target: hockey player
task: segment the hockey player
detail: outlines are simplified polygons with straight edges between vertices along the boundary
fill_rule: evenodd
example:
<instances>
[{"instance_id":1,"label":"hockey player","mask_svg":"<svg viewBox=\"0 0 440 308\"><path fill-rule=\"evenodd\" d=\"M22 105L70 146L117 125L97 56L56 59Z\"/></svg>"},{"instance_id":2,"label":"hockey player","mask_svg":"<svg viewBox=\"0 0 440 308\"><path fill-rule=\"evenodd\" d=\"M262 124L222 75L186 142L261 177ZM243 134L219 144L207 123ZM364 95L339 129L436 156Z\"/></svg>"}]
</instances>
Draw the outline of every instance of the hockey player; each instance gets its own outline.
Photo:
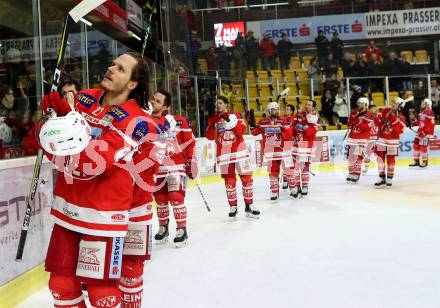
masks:
<instances>
[{"instance_id":1,"label":"hockey player","mask_svg":"<svg viewBox=\"0 0 440 308\"><path fill-rule=\"evenodd\" d=\"M360 97L357 102L357 109L353 110L350 115L348 121L349 132L347 141L348 147L348 167L349 173L347 179L347 183L357 183L360 177L363 160L366 146L370 138L370 132L373 125L373 119L371 118L371 114L368 110L369 102L368 98L364 97Z\"/></svg>"},{"instance_id":2,"label":"hockey player","mask_svg":"<svg viewBox=\"0 0 440 308\"><path fill-rule=\"evenodd\" d=\"M186 118L182 116L173 116L168 113L171 102L171 97L170 93L164 90L158 90L153 96L150 102L152 107L152 115L161 132L159 141L165 145L165 154L158 172L157 187L154 197L157 204L157 214L159 221L159 230L155 237L156 242L163 243L167 241L169 234L169 202L172 206L174 216L177 226L174 242L177 247L181 247L186 245L188 237L186 225L187 211L184 201L186 190L187 176L191 179L197 176L197 163L195 159L195 141L193 133L189 124Z\"/></svg>"},{"instance_id":3,"label":"hockey player","mask_svg":"<svg viewBox=\"0 0 440 308\"><path fill-rule=\"evenodd\" d=\"M385 108L374 118L375 125L379 127L378 134L378 139L376 143L376 151L379 175L380 179L375 183L375 187L392 186L392 181L394 174L396 156L398 156L399 140L405 126L405 118L400 110L404 107L405 102L402 98L398 97L393 100L391 108ZM385 170L385 164L387 165Z\"/></svg>"},{"instance_id":4,"label":"hockey player","mask_svg":"<svg viewBox=\"0 0 440 308\"><path fill-rule=\"evenodd\" d=\"M283 163L283 167L285 171L290 173L290 168L293 164L291 153L292 135L291 129L285 118L279 116L279 106L277 102L270 102L267 107L269 117L261 118L256 127L251 130L251 132L254 136L262 134L263 140L262 144L264 159L267 163L269 175L271 192L271 200L277 200L279 197L279 177L281 164ZM293 175L287 175L291 177Z\"/></svg>"},{"instance_id":5,"label":"hockey player","mask_svg":"<svg viewBox=\"0 0 440 308\"><path fill-rule=\"evenodd\" d=\"M362 169L362 173L365 174L368 172L371 159L371 155L373 154L375 150L375 146L378 136L378 127L375 125L374 120L377 114L377 107L373 104L371 104L368 108L370 115L371 122L370 137L368 141L367 145L365 149L363 163Z\"/></svg>"},{"instance_id":6,"label":"hockey player","mask_svg":"<svg viewBox=\"0 0 440 308\"><path fill-rule=\"evenodd\" d=\"M295 107L291 104L287 104L285 110L284 115L286 119L289 126L294 127L295 118L294 114L295 110ZM288 187L288 177L286 173L284 171L283 174L283 187L282 185L283 190L287 189Z\"/></svg>"},{"instance_id":7,"label":"hockey player","mask_svg":"<svg viewBox=\"0 0 440 308\"><path fill-rule=\"evenodd\" d=\"M242 184L242 190L245 206L245 211L247 216L253 218L257 218L260 213L253 205L253 188L252 167L248 151L245 143L243 137L246 127L244 121L239 113L227 111L228 102L227 98L223 96L219 96L216 101L216 112L208 119L208 125L205 136L210 140L215 140L217 147L217 162L220 168L221 175L224 180L228 202L230 206L229 217L233 218L236 217L238 211L237 206L236 177L236 170L240 177Z\"/></svg>"},{"instance_id":8,"label":"hockey player","mask_svg":"<svg viewBox=\"0 0 440 308\"><path fill-rule=\"evenodd\" d=\"M319 118L316 112L315 113L316 102L310 100L306 102L305 109L297 113L295 125L295 130L293 151L292 151L295 161L293 177L294 177L292 184L289 183L289 187L291 191L291 196L297 198L299 194L305 197L308 193L308 187L310 176L310 171L309 171L313 156L315 155L316 141L316 134L319 129L319 125L318 122Z\"/></svg>"},{"instance_id":9,"label":"hockey player","mask_svg":"<svg viewBox=\"0 0 440 308\"><path fill-rule=\"evenodd\" d=\"M435 121L435 115L432 109L432 101L426 97L421 103L421 110L419 113L418 119L414 126L418 126L417 134L413 142L413 152L414 162L408 166L412 167L417 167L423 168L427 167L428 163L428 148L430 139L434 139ZM422 163L419 162L421 157Z\"/></svg>"},{"instance_id":10,"label":"hockey player","mask_svg":"<svg viewBox=\"0 0 440 308\"><path fill-rule=\"evenodd\" d=\"M90 302L93 307L120 307L121 297L118 285L121 274L121 267L123 242L128 229L128 214L132 201L133 180L128 170L123 167L133 156L141 142L149 142L149 133L155 129L145 118L142 109L144 89L148 88L148 72L146 64L139 54L129 52L121 55L113 61L103 78L100 89L91 89L80 91L75 97L75 109L83 115L83 119L71 111L69 104L56 93L45 96L41 103L42 110L49 115L53 109L59 117L53 121L49 120L44 124L40 133L40 143L59 171L54 193L55 198L51 213L56 218L46 258L46 270L50 272L49 288L55 299L55 307L86 307L81 290L81 282L86 282ZM81 131L73 135L73 127L85 126L93 139L89 140ZM69 120L72 128L63 127L63 123ZM47 131L47 126L60 129ZM81 149L78 154L73 153L74 148Z\"/></svg>"}]
</instances>

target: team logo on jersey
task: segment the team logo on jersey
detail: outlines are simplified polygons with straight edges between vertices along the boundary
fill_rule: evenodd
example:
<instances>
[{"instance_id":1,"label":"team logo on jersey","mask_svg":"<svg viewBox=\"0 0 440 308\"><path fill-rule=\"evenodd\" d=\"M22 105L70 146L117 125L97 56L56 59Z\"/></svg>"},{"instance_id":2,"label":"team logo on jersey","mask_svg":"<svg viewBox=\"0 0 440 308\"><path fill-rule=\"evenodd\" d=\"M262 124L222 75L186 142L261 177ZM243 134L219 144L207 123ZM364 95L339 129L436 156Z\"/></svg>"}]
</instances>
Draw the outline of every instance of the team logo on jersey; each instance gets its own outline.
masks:
<instances>
[{"instance_id":1,"label":"team logo on jersey","mask_svg":"<svg viewBox=\"0 0 440 308\"><path fill-rule=\"evenodd\" d=\"M120 237L115 237L114 239L113 237L112 251L110 263L109 276L109 278L120 278L121 273L122 259L122 254L124 242L124 238Z\"/></svg>"},{"instance_id":2,"label":"team logo on jersey","mask_svg":"<svg viewBox=\"0 0 440 308\"><path fill-rule=\"evenodd\" d=\"M82 247L80 252L78 262L85 263L83 264L87 264L90 266L98 266L101 264L100 263L97 257L97 253L101 250L98 248L94 248Z\"/></svg>"},{"instance_id":3,"label":"team logo on jersey","mask_svg":"<svg viewBox=\"0 0 440 308\"><path fill-rule=\"evenodd\" d=\"M176 127L181 127L183 125L183 121L181 120L176 120Z\"/></svg>"},{"instance_id":4,"label":"team logo on jersey","mask_svg":"<svg viewBox=\"0 0 440 308\"><path fill-rule=\"evenodd\" d=\"M281 128L279 127L269 127L265 128L265 133L268 134L277 134L281 133Z\"/></svg>"},{"instance_id":5,"label":"team logo on jersey","mask_svg":"<svg viewBox=\"0 0 440 308\"><path fill-rule=\"evenodd\" d=\"M231 131L225 131L220 135L222 145L229 145L235 142L236 138L235 134Z\"/></svg>"},{"instance_id":6,"label":"team logo on jersey","mask_svg":"<svg viewBox=\"0 0 440 308\"><path fill-rule=\"evenodd\" d=\"M108 114L113 117L116 121L120 122L121 121L128 116L128 114L125 110L118 106L112 106L107 113Z\"/></svg>"},{"instance_id":7,"label":"team logo on jersey","mask_svg":"<svg viewBox=\"0 0 440 308\"><path fill-rule=\"evenodd\" d=\"M115 306L117 301L116 300L116 296L107 296L109 297L102 298L96 301L96 306L99 307L113 307Z\"/></svg>"},{"instance_id":8,"label":"team logo on jersey","mask_svg":"<svg viewBox=\"0 0 440 308\"><path fill-rule=\"evenodd\" d=\"M142 121L138 123L137 123L135 127L132 135L134 139L138 140L138 141L142 139L149 133L149 129L148 125L146 121Z\"/></svg>"},{"instance_id":9,"label":"team logo on jersey","mask_svg":"<svg viewBox=\"0 0 440 308\"><path fill-rule=\"evenodd\" d=\"M88 108L89 108L94 104L96 103L96 98L88 94L80 92L77 97L80 104Z\"/></svg>"}]
</instances>

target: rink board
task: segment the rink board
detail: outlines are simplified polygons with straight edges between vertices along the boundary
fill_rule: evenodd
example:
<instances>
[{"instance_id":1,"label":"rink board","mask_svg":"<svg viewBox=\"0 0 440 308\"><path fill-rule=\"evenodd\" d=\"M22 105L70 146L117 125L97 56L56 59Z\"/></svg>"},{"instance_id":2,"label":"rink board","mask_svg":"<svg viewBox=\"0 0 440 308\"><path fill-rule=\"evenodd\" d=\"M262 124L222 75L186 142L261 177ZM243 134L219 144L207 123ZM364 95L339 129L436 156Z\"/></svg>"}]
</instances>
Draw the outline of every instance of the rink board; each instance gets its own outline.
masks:
<instances>
[{"instance_id":1,"label":"rink board","mask_svg":"<svg viewBox=\"0 0 440 308\"><path fill-rule=\"evenodd\" d=\"M37 290L47 282L48 277L41 264L44 260L52 226L49 213L53 190L53 173L49 163L45 163L42 169L42 177L45 181L44 185L40 186L36 202L36 209L31 219L31 228L29 234L23 262L19 263L14 262L25 206L25 201L32 175L34 157L0 161L0 207L0 269L2 273L0 280L0 301L4 307L12 307ZM326 154L318 156L321 161L314 164L313 168L314 172L342 168L346 167L345 145L342 141L346 131L323 131L318 133L319 140L325 140L319 147ZM215 163L216 156L215 143L204 138L199 138L197 142L197 155L202 176L201 184L215 182L220 180ZM410 161L412 156L412 143L415 133L407 129L402 135L398 165L403 165ZM249 150L254 168L262 163L259 161L261 136L245 136L245 140ZM430 150L431 164L440 164L440 150ZM264 164L261 168L256 168L255 176L266 174ZM440 137L440 126L436 126L436 135ZM191 180L190 187L194 185Z\"/></svg>"}]
</instances>

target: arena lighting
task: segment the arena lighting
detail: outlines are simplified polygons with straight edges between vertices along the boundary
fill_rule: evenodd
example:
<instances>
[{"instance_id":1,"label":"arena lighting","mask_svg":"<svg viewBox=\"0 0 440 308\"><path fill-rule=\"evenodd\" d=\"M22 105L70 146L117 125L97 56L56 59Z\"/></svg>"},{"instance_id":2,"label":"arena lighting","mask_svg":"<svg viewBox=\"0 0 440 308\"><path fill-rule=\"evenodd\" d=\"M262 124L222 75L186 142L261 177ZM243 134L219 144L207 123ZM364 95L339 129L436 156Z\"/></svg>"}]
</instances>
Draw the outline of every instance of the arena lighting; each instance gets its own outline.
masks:
<instances>
[{"instance_id":1,"label":"arena lighting","mask_svg":"<svg viewBox=\"0 0 440 308\"><path fill-rule=\"evenodd\" d=\"M92 24L92 23L88 21L83 18L82 18L79 20L88 26L90 26L91 28Z\"/></svg>"}]
</instances>

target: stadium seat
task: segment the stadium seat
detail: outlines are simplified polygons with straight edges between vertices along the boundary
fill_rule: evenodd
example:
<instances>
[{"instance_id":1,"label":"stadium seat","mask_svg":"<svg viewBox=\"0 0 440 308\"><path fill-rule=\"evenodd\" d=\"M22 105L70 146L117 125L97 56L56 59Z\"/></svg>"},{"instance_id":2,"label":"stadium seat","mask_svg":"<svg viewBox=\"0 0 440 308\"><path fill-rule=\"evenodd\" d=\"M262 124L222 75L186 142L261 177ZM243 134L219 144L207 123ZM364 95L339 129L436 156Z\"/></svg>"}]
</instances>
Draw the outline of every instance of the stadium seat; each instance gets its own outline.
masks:
<instances>
[{"instance_id":1,"label":"stadium seat","mask_svg":"<svg viewBox=\"0 0 440 308\"><path fill-rule=\"evenodd\" d=\"M291 62L290 60L291 68L294 69L300 69L301 67L301 62L299 57L291 57Z\"/></svg>"},{"instance_id":2,"label":"stadium seat","mask_svg":"<svg viewBox=\"0 0 440 308\"><path fill-rule=\"evenodd\" d=\"M372 95L372 99L375 105L379 107L384 106L385 106L385 102L384 93L382 92L373 92Z\"/></svg>"},{"instance_id":3,"label":"stadium seat","mask_svg":"<svg viewBox=\"0 0 440 308\"><path fill-rule=\"evenodd\" d=\"M259 83L260 97L267 98L271 98L273 96L270 87L267 85L260 85Z\"/></svg>"},{"instance_id":4,"label":"stadium seat","mask_svg":"<svg viewBox=\"0 0 440 308\"><path fill-rule=\"evenodd\" d=\"M306 84L310 83L308 81L308 78L309 80L307 70L297 70L296 73L297 79L300 83L301 84Z\"/></svg>"},{"instance_id":5,"label":"stadium seat","mask_svg":"<svg viewBox=\"0 0 440 308\"><path fill-rule=\"evenodd\" d=\"M256 86L249 86L248 89L249 93L248 91L249 98L254 98L259 97L259 94Z\"/></svg>"},{"instance_id":6,"label":"stadium seat","mask_svg":"<svg viewBox=\"0 0 440 308\"><path fill-rule=\"evenodd\" d=\"M267 71L263 70L257 70L258 83L259 85L264 84L269 84L269 75Z\"/></svg>"},{"instance_id":7,"label":"stadium seat","mask_svg":"<svg viewBox=\"0 0 440 308\"><path fill-rule=\"evenodd\" d=\"M286 83L285 86L285 88L289 88L289 92L288 97L297 97L299 92L297 87L296 83ZM281 92L284 89L280 89Z\"/></svg>"},{"instance_id":8,"label":"stadium seat","mask_svg":"<svg viewBox=\"0 0 440 308\"><path fill-rule=\"evenodd\" d=\"M340 80L344 78L343 71L341 67L338 67L338 71L337 75L339 79Z\"/></svg>"},{"instance_id":9,"label":"stadium seat","mask_svg":"<svg viewBox=\"0 0 440 308\"><path fill-rule=\"evenodd\" d=\"M295 71L293 70L286 70L284 71L285 81L287 83L296 83L296 78Z\"/></svg>"},{"instance_id":10,"label":"stadium seat","mask_svg":"<svg viewBox=\"0 0 440 308\"><path fill-rule=\"evenodd\" d=\"M198 59L198 64L201 71L202 72L205 74L208 72L208 68L207 63L205 59Z\"/></svg>"},{"instance_id":11,"label":"stadium seat","mask_svg":"<svg viewBox=\"0 0 440 308\"><path fill-rule=\"evenodd\" d=\"M305 69L307 69L310 63L310 60L315 56L303 56L302 61L303 59L303 66L301 66Z\"/></svg>"},{"instance_id":12,"label":"stadium seat","mask_svg":"<svg viewBox=\"0 0 440 308\"><path fill-rule=\"evenodd\" d=\"M410 63L413 63L413 52L411 51L401 51L400 55L405 57L405 60Z\"/></svg>"},{"instance_id":13,"label":"stadium seat","mask_svg":"<svg viewBox=\"0 0 440 308\"><path fill-rule=\"evenodd\" d=\"M254 73L254 71L246 71L246 77L248 80L250 84L252 80L254 84L255 82L256 84L256 77Z\"/></svg>"},{"instance_id":14,"label":"stadium seat","mask_svg":"<svg viewBox=\"0 0 440 308\"><path fill-rule=\"evenodd\" d=\"M271 70L270 72L272 83L275 87L277 78L278 80L279 85L281 85L285 82L283 82L283 78L282 71L280 70Z\"/></svg>"},{"instance_id":15,"label":"stadium seat","mask_svg":"<svg viewBox=\"0 0 440 308\"><path fill-rule=\"evenodd\" d=\"M233 102L233 110L236 112L244 112L244 108L243 101L242 99L234 99Z\"/></svg>"},{"instance_id":16,"label":"stadium seat","mask_svg":"<svg viewBox=\"0 0 440 308\"><path fill-rule=\"evenodd\" d=\"M243 86L240 84L232 84L232 88L235 96L237 98L241 98L245 97Z\"/></svg>"},{"instance_id":17,"label":"stadium seat","mask_svg":"<svg viewBox=\"0 0 440 308\"><path fill-rule=\"evenodd\" d=\"M300 89L301 95L304 95L309 96L310 94L310 85L308 84L302 84L301 86L300 84Z\"/></svg>"},{"instance_id":18,"label":"stadium seat","mask_svg":"<svg viewBox=\"0 0 440 308\"><path fill-rule=\"evenodd\" d=\"M389 98L390 102L388 103L392 104L391 103L395 98L399 96L399 93L395 91L394 92L390 92L389 94Z\"/></svg>"},{"instance_id":19,"label":"stadium seat","mask_svg":"<svg viewBox=\"0 0 440 308\"><path fill-rule=\"evenodd\" d=\"M259 98L258 100L261 112L266 112L267 110L267 106L272 100L268 98Z\"/></svg>"},{"instance_id":20,"label":"stadium seat","mask_svg":"<svg viewBox=\"0 0 440 308\"><path fill-rule=\"evenodd\" d=\"M415 55L416 63L429 63L429 60L427 50L417 50L416 52L415 50Z\"/></svg>"},{"instance_id":21,"label":"stadium seat","mask_svg":"<svg viewBox=\"0 0 440 308\"><path fill-rule=\"evenodd\" d=\"M322 106L321 101L322 96L318 95L319 96L314 96L314 100L316 101L316 111L318 111L322 110Z\"/></svg>"},{"instance_id":22,"label":"stadium seat","mask_svg":"<svg viewBox=\"0 0 440 308\"><path fill-rule=\"evenodd\" d=\"M249 107L250 109L254 109L254 111L258 111L259 110L258 105L256 99L257 98L250 98L249 101Z\"/></svg>"},{"instance_id":23,"label":"stadium seat","mask_svg":"<svg viewBox=\"0 0 440 308\"><path fill-rule=\"evenodd\" d=\"M310 100L310 96L305 95L301 95L300 97L300 101L302 105L302 106L306 106L305 105L308 99L309 100Z\"/></svg>"}]
</instances>

